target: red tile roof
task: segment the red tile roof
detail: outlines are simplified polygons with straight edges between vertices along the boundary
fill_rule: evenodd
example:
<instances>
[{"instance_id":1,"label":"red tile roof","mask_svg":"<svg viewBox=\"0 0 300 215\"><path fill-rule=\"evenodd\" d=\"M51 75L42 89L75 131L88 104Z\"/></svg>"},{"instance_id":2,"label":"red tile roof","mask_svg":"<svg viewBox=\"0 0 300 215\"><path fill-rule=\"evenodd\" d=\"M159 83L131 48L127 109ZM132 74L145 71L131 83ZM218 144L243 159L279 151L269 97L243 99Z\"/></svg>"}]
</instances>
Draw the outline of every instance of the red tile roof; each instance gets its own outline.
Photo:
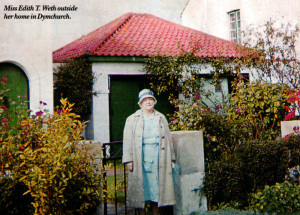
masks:
<instances>
[{"instance_id":1,"label":"red tile roof","mask_svg":"<svg viewBox=\"0 0 300 215\"><path fill-rule=\"evenodd\" d=\"M200 48L196 55L203 57L241 57L242 55L237 49L237 44L187 27L147 14L128 13L105 25L53 52L53 62L66 62L68 59L86 54L97 56L126 56L133 57L167 56L177 56L181 54L183 49L186 51L191 51L191 44L198 42Z\"/></svg>"}]
</instances>

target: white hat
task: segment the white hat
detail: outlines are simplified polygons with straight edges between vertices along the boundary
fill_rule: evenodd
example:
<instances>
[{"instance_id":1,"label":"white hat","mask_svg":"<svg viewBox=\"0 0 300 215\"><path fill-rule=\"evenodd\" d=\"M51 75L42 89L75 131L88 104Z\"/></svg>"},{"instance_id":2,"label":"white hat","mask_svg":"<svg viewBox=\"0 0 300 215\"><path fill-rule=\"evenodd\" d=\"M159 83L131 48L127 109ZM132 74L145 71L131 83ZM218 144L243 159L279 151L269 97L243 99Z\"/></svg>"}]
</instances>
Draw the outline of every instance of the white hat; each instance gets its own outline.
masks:
<instances>
[{"instance_id":1,"label":"white hat","mask_svg":"<svg viewBox=\"0 0 300 215\"><path fill-rule=\"evenodd\" d=\"M155 97L154 96L153 92L151 90L147 89L142 89L144 90L140 91L139 96L138 95L139 99L138 105L139 104L141 103L143 99L148 98L153 98L155 102L156 105L157 101Z\"/></svg>"}]
</instances>

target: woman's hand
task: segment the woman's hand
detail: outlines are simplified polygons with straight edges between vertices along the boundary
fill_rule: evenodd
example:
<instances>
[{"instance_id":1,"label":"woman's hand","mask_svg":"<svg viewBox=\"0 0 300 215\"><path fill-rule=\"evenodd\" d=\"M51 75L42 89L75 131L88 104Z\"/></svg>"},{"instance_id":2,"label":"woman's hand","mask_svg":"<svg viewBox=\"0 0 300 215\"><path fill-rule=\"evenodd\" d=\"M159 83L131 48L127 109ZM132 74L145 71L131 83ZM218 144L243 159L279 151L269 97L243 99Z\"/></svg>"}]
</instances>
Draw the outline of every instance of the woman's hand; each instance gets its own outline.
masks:
<instances>
[{"instance_id":1,"label":"woman's hand","mask_svg":"<svg viewBox=\"0 0 300 215\"><path fill-rule=\"evenodd\" d=\"M127 168L129 172L133 172L133 163L131 162L129 163L127 163Z\"/></svg>"}]
</instances>

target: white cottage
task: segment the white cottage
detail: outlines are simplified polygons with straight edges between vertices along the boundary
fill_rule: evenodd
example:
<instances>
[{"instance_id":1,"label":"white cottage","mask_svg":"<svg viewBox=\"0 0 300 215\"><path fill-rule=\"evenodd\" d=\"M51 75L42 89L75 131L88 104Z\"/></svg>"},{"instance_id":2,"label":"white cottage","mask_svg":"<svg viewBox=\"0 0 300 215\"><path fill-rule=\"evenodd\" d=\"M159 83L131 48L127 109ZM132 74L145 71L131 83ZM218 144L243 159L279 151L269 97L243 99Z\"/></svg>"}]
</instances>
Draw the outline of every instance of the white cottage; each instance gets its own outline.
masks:
<instances>
[{"instance_id":1,"label":"white cottage","mask_svg":"<svg viewBox=\"0 0 300 215\"><path fill-rule=\"evenodd\" d=\"M154 56L180 56L182 44L187 51L191 49L190 42L200 42L201 48L196 54L202 57L224 57L231 58L240 57L241 55L236 48L237 44L169 21L157 17L149 14L127 13L107 24L53 52L53 63L56 64L67 62L70 58L87 55L92 63L92 70L97 78L94 88L99 94L93 98L93 107L89 129L90 130L88 138L103 142L115 141L122 140L122 132L126 117L137 109L137 98L138 92L149 84L145 76L144 65L144 60L149 57ZM166 97L158 99L157 109L165 113L171 108L168 104ZM222 84L224 88L228 88L228 81L224 80ZM206 73L210 74L210 68L208 65Z\"/></svg>"}]
</instances>

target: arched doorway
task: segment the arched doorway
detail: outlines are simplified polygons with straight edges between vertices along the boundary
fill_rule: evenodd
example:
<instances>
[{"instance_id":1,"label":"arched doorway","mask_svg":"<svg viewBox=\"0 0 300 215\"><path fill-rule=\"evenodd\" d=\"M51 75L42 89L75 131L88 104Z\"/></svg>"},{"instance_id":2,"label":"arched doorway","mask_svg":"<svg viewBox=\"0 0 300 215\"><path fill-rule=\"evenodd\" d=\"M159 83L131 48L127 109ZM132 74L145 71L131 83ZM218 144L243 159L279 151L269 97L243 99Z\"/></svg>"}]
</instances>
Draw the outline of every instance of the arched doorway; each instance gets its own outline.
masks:
<instances>
[{"instance_id":1,"label":"arched doorway","mask_svg":"<svg viewBox=\"0 0 300 215\"><path fill-rule=\"evenodd\" d=\"M23 70L19 67L11 63L0 63L0 80L5 80L5 88L9 90L8 91L3 99L6 106L12 113L14 118L16 119L17 115L14 113L19 112L13 110L18 105L19 101L20 100L25 101L29 101L29 90L28 79L26 75ZM28 102L25 106L26 110L30 107Z\"/></svg>"}]
</instances>

